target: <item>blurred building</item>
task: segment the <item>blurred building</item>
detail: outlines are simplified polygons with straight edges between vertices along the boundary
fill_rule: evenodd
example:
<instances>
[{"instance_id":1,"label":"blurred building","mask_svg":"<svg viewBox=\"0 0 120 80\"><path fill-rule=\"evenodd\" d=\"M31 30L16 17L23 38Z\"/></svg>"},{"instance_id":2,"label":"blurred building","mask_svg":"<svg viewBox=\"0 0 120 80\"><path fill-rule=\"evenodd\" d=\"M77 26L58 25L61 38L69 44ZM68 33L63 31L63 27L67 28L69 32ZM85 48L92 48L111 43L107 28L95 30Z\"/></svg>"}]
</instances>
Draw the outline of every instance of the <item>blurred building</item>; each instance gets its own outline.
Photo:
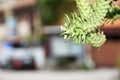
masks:
<instances>
[{"instance_id":1,"label":"blurred building","mask_svg":"<svg viewBox=\"0 0 120 80\"><path fill-rule=\"evenodd\" d=\"M95 48L92 48L92 52L93 54L92 55L96 65L96 67L117 67L118 65L116 64L120 63L120 61L118 61L120 57L120 26L119 22L120 24L120 19L118 19L115 23L114 25L107 24L107 25L102 28L101 28L104 32L107 38L107 40L105 44L101 47L100 48L99 50Z\"/></svg>"},{"instance_id":2,"label":"blurred building","mask_svg":"<svg viewBox=\"0 0 120 80\"><path fill-rule=\"evenodd\" d=\"M0 34L3 35L7 36L6 37L6 38L4 37L3 41L5 40L9 40L9 38L24 37L30 35L32 31L33 26L34 26L33 20L34 18L33 7L35 4L35 0L19 0L21 1L15 0L3 0L3 1L1 0L0 3L0 29L2 30ZM2 37L1 35L0 37Z\"/></svg>"},{"instance_id":3,"label":"blurred building","mask_svg":"<svg viewBox=\"0 0 120 80\"><path fill-rule=\"evenodd\" d=\"M94 61L96 65L96 67L118 67L118 64L120 64L120 19L117 19L114 24L115 25L111 25L111 23L109 23L105 26L100 29L103 30L107 38L107 40L105 44L101 47L100 48L99 50L95 48L92 48L92 56ZM118 0L116 4L119 5L120 5L120 1Z\"/></svg>"}]
</instances>

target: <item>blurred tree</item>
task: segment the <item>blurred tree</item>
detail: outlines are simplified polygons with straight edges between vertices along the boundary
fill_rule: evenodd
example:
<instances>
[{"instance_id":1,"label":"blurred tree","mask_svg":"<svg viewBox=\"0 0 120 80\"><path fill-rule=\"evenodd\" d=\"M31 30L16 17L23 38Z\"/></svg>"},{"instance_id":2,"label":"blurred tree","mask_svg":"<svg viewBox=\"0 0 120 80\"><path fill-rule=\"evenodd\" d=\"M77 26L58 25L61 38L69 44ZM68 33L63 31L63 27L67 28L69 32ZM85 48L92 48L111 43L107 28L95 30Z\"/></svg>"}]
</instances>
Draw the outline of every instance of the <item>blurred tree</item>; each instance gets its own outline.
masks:
<instances>
[{"instance_id":1,"label":"blurred tree","mask_svg":"<svg viewBox=\"0 0 120 80\"><path fill-rule=\"evenodd\" d=\"M37 8L40 12L42 24L44 25L48 25L53 24L58 22L64 14L65 13L67 13L73 11L75 7L75 3L74 0L37 0Z\"/></svg>"}]
</instances>

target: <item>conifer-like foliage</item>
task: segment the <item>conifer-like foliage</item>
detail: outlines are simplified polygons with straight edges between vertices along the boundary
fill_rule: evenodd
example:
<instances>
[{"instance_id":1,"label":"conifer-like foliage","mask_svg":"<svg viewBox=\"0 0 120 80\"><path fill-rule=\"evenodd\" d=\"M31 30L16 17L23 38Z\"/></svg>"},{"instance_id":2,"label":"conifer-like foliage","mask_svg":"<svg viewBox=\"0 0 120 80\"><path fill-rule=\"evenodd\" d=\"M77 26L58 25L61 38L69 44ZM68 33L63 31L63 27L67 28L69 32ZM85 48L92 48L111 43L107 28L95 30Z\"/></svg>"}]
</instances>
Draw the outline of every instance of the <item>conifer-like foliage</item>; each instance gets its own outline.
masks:
<instances>
[{"instance_id":1,"label":"conifer-like foliage","mask_svg":"<svg viewBox=\"0 0 120 80\"><path fill-rule=\"evenodd\" d=\"M102 46L105 42L106 40L106 36L105 36L103 31L100 30L100 27L105 25L106 24L110 21L111 21L111 19L113 24L115 20L119 18L120 18L120 10L119 6L115 5L114 2L118 1L116 0L92 0L92 4L90 4L90 0L76 0L76 4L78 9L78 12L72 12L70 16L66 15L65 16L65 23L61 26L62 34L60 35L63 35L65 40L67 41L70 40L70 39L75 41L77 45L78 44L85 44L85 43L89 44L94 47L98 47Z\"/></svg>"}]
</instances>

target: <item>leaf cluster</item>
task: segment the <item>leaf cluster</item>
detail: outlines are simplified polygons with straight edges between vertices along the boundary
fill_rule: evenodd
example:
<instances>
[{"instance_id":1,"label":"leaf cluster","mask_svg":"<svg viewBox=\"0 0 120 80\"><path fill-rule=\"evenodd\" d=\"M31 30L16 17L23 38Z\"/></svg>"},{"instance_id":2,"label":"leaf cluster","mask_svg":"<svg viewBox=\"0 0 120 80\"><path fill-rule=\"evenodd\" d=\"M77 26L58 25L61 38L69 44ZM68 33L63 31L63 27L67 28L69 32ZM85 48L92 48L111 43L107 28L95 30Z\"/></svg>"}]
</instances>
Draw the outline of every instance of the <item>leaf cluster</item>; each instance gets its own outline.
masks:
<instances>
[{"instance_id":1,"label":"leaf cluster","mask_svg":"<svg viewBox=\"0 0 120 80\"><path fill-rule=\"evenodd\" d=\"M75 41L77 45L78 44L84 44L86 43L92 45L90 46L98 47L102 46L105 42L106 41L106 37L103 32L103 31L100 30L101 24L102 22L102 26L103 26L109 22L111 20L113 20L113 24L116 19L120 18L120 9L116 4L115 6L114 1L104 0L93 0L93 2L94 3L90 4L90 0L76 0L76 4L78 9L78 12L72 12L70 16L66 15L65 16L65 23L61 26L61 30L63 31L61 35L63 35L65 40L67 41L70 40L70 39ZM104 19L104 23L103 21Z\"/></svg>"}]
</instances>

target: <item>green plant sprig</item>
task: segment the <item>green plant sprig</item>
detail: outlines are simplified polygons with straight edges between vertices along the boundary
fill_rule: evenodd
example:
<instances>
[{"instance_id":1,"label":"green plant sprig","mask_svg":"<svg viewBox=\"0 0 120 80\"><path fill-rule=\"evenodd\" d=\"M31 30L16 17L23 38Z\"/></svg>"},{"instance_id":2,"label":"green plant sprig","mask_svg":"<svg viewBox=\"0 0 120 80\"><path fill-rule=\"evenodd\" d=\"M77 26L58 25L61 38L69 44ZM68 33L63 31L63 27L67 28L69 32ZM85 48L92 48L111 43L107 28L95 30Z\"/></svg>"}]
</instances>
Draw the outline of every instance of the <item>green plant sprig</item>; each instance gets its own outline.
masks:
<instances>
[{"instance_id":1,"label":"green plant sprig","mask_svg":"<svg viewBox=\"0 0 120 80\"><path fill-rule=\"evenodd\" d=\"M78 44L85 44L85 43L89 44L94 47L99 47L103 45L106 41L106 36L105 36L103 31L100 30L100 26L104 19L106 19L103 24L103 26L108 23L112 20L112 25L116 19L120 18L120 7L114 4L113 2L117 0L93 0L93 2L94 3L90 4L90 0L76 0L76 4L78 9L78 12L72 12L70 16L66 15L65 16L65 22L61 27L62 33L61 35L65 37L63 38L67 41L70 40L70 39L75 41L77 45Z\"/></svg>"}]
</instances>

